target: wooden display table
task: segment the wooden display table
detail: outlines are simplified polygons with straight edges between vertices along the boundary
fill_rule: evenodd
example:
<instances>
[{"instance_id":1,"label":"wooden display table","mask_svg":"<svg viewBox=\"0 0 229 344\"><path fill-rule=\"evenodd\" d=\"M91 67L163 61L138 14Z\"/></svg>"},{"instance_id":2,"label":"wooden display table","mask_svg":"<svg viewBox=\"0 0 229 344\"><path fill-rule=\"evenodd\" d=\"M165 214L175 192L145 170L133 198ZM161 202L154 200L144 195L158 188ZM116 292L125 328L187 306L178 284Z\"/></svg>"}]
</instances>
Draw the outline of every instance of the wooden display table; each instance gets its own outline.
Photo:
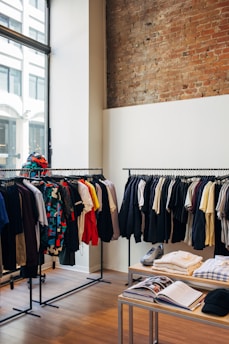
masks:
<instances>
[{"instance_id":1,"label":"wooden display table","mask_svg":"<svg viewBox=\"0 0 229 344\"><path fill-rule=\"evenodd\" d=\"M214 280L202 278L192 277L194 276L185 275L177 273L170 273L153 269L152 265L148 267L141 264L142 263L138 263L128 268L128 286L132 285L133 281L133 275L136 274L140 276L146 276L148 277L158 275L167 276L174 280L181 280L194 287L210 290L217 288L229 288L229 282L225 282Z\"/></svg>"},{"instance_id":2,"label":"wooden display table","mask_svg":"<svg viewBox=\"0 0 229 344\"><path fill-rule=\"evenodd\" d=\"M123 344L123 305L128 305L129 319L129 344L133 344L133 307L137 307L145 309L149 311L149 344L158 343L158 314L162 313L207 324L209 325L221 327L229 329L229 313L226 317L215 316L203 313L201 310L203 305L201 305L193 311L186 310L178 307L139 300L126 297L119 295L118 298L118 343ZM229 282L223 282L215 280L194 277L192 276L174 273L170 273L156 270L151 266L147 267L139 263L129 267L128 272L128 286L132 285L134 275L149 277L151 276L160 275L167 276L174 280L181 280L193 287L207 293L211 290L218 288L229 288Z\"/></svg>"},{"instance_id":3,"label":"wooden display table","mask_svg":"<svg viewBox=\"0 0 229 344\"><path fill-rule=\"evenodd\" d=\"M133 307L137 307L145 309L149 312L149 344L155 343L154 344L158 343L158 314L162 313L194 321L201 323L208 324L208 325L221 327L229 329L229 314L223 317L210 315L201 312L202 306L199 307L193 311L186 310L178 307L161 304L128 298L120 295L118 297L118 344L123 344L123 305L128 305L129 319L129 344L133 344L133 339L134 335L133 328Z\"/></svg>"}]
</instances>

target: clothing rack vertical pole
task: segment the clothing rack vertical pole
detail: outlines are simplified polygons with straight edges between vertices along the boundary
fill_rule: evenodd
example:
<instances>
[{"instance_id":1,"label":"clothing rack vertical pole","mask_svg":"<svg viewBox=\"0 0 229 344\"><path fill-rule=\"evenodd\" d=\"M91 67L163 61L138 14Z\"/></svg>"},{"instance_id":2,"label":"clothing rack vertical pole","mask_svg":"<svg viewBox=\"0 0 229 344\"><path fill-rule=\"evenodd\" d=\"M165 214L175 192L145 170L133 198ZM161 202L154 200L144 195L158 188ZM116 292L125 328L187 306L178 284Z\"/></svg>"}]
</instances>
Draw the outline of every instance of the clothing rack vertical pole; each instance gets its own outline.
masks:
<instances>
[{"instance_id":1,"label":"clothing rack vertical pole","mask_svg":"<svg viewBox=\"0 0 229 344\"><path fill-rule=\"evenodd\" d=\"M112 282L103 279L103 241L101 241L100 244L101 253L100 256L101 259L100 264L101 267L100 272L100 277L98 279L99 282L110 283ZM95 281L97 280L89 277L87 279L94 281Z\"/></svg>"},{"instance_id":2,"label":"clothing rack vertical pole","mask_svg":"<svg viewBox=\"0 0 229 344\"><path fill-rule=\"evenodd\" d=\"M128 268L131 264L131 259L130 255L131 249L131 244L130 240L131 240L129 237L128 242ZM128 177L132 176L131 175L131 171L132 170L128 169Z\"/></svg>"}]
</instances>

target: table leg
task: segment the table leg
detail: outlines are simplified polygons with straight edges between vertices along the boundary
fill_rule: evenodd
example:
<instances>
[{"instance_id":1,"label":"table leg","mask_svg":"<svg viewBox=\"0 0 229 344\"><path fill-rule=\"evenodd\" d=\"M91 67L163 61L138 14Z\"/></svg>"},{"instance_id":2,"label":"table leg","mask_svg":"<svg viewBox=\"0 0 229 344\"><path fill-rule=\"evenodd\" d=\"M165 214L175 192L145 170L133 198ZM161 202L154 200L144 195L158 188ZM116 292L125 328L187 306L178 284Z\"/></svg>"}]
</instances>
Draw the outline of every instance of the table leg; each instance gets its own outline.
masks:
<instances>
[{"instance_id":1,"label":"table leg","mask_svg":"<svg viewBox=\"0 0 229 344\"><path fill-rule=\"evenodd\" d=\"M118 344L123 344L123 303L120 301L118 301ZM128 304L129 315L128 313L129 319L129 344L133 344L133 306L129 305Z\"/></svg>"},{"instance_id":2,"label":"table leg","mask_svg":"<svg viewBox=\"0 0 229 344\"><path fill-rule=\"evenodd\" d=\"M159 325L158 318L158 312L154 312L154 342L152 343L156 344L160 343L158 341L158 329Z\"/></svg>"},{"instance_id":3,"label":"table leg","mask_svg":"<svg viewBox=\"0 0 229 344\"><path fill-rule=\"evenodd\" d=\"M133 344L133 306L131 305L129 305L129 344Z\"/></svg>"},{"instance_id":4,"label":"table leg","mask_svg":"<svg viewBox=\"0 0 229 344\"><path fill-rule=\"evenodd\" d=\"M153 333L154 325L153 321L154 319L154 315L152 311L149 311L149 344L152 344L153 342Z\"/></svg>"},{"instance_id":5,"label":"table leg","mask_svg":"<svg viewBox=\"0 0 229 344\"><path fill-rule=\"evenodd\" d=\"M133 282L133 276L132 272L129 271L128 274L128 286L131 286Z\"/></svg>"},{"instance_id":6,"label":"table leg","mask_svg":"<svg viewBox=\"0 0 229 344\"><path fill-rule=\"evenodd\" d=\"M123 306L122 302L118 301L118 344L123 344Z\"/></svg>"}]
</instances>

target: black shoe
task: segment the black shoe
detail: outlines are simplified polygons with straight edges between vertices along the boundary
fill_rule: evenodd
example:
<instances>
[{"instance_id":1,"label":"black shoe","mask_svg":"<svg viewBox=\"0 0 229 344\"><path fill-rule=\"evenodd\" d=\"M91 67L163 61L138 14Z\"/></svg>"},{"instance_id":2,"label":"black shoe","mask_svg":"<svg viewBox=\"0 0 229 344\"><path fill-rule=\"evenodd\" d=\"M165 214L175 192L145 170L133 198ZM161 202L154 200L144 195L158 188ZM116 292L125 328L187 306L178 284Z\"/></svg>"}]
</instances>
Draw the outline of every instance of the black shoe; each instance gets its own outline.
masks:
<instances>
[{"instance_id":1,"label":"black shoe","mask_svg":"<svg viewBox=\"0 0 229 344\"><path fill-rule=\"evenodd\" d=\"M162 257L164 253L163 245L161 244L160 243L157 247L153 247L142 257L140 261L143 265L148 266L153 265L154 260Z\"/></svg>"}]
</instances>

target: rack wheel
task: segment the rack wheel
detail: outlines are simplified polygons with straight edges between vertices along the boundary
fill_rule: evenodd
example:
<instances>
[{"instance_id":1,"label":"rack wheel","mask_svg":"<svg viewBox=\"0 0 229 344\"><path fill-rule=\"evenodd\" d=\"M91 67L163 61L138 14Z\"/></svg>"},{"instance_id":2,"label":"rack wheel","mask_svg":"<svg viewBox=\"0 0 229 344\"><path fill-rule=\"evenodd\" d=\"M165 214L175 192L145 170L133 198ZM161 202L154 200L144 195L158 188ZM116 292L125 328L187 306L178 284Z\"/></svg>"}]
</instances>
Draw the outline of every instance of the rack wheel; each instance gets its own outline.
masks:
<instances>
[{"instance_id":1,"label":"rack wheel","mask_svg":"<svg viewBox=\"0 0 229 344\"><path fill-rule=\"evenodd\" d=\"M46 274L42 274L44 275L41 275L41 282L44 283L45 283L46 278Z\"/></svg>"},{"instance_id":2,"label":"rack wheel","mask_svg":"<svg viewBox=\"0 0 229 344\"><path fill-rule=\"evenodd\" d=\"M14 280L12 276L10 279L10 289L13 290L14 288Z\"/></svg>"}]
</instances>

